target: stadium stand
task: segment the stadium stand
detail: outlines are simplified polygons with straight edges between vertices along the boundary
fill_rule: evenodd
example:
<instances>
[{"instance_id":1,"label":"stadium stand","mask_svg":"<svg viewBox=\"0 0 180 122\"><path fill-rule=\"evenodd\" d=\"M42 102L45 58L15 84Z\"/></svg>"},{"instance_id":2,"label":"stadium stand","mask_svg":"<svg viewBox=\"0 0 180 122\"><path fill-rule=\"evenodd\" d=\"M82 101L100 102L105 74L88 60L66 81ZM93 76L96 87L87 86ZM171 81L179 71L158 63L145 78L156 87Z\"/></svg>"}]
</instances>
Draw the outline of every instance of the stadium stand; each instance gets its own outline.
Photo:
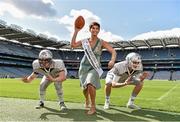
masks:
<instances>
[{"instance_id":1,"label":"stadium stand","mask_svg":"<svg viewBox=\"0 0 180 122\"><path fill-rule=\"evenodd\" d=\"M174 71L172 75L172 80L179 80L180 78L180 71Z\"/></svg>"},{"instance_id":2,"label":"stadium stand","mask_svg":"<svg viewBox=\"0 0 180 122\"><path fill-rule=\"evenodd\" d=\"M49 49L53 52L54 58L65 60L64 61L68 71L68 77L73 78L78 78L78 72L80 60L82 59L84 52L80 49L71 50L69 42L65 41L59 41L54 38L48 38L46 35L40 34L37 35L34 31L28 29L25 31L20 27L16 25L12 25L8 26L6 22L0 21L0 78L6 78L10 77L12 78L17 77L21 77L27 75L32 72L32 61L38 57L40 50L45 48ZM176 80L180 80L180 37L168 37L160 39L136 40L123 41L111 42L110 44L116 49L117 53L117 62L124 60L126 55L130 52L137 52L142 56L143 60L144 69L150 73L148 79L161 79ZM102 54L102 67L104 71L102 78L105 78L106 74L108 70L107 66L109 59L110 61L111 56L105 49Z\"/></svg>"},{"instance_id":3,"label":"stadium stand","mask_svg":"<svg viewBox=\"0 0 180 122\"><path fill-rule=\"evenodd\" d=\"M166 79L170 79L170 72L168 71L156 71L155 75L154 75L153 79L159 79L160 78L165 80Z\"/></svg>"}]
</instances>

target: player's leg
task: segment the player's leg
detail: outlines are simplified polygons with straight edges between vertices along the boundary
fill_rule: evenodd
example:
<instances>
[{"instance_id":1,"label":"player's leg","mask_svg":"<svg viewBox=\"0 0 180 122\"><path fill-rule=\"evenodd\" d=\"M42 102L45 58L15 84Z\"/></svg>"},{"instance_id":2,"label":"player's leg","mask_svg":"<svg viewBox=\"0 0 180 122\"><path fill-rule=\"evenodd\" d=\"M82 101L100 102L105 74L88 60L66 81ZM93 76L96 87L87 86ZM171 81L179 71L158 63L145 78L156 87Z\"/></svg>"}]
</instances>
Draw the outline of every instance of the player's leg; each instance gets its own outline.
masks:
<instances>
[{"instance_id":1,"label":"player's leg","mask_svg":"<svg viewBox=\"0 0 180 122\"><path fill-rule=\"evenodd\" d=\"M54 82L54 84L56 91L59 101L60 109L62 110L66 110L67 108L64 102L64 97L62 83L60 82Z\"/></svg>"},{"instance_id":2,"label":"player's leg","mask_svg":"<svg viewBox=\"0 0 180 122\"><path fill-rule=\"evenodd\" d=\"M89 84L87 85L88 89L88 92L90 96L91 101L91 105L90 110L86 113L90 115L91 115L95 113L96 112L95 103L96 92L96 88L91 84Z\"/></svg>"},{"instance_id":3,"label":"player's leg","mask_svg":"<svg viewBox=\"0 0 180 122\"><path fill-rule=\"evenodd\" d=\"M140 84L135 85L135 86L128 101L127 106L129 108L136 109L140 109L140 107L134 104L134 102L137 96L143 87L143 82L138 83Z\"/></svg>"},{"instance_id":4,"label":"player's leg","mask_svg":"<svg viewBox=\"0 0 180 122\"><path fill-rule=\"evenodd\" d=\"M112 81L114 77L114 75L110 73L107 73L107 75L105 81L105 98L104 109L109 109L110 105L110 97L111 93Z\"/></svg>"},{"instance_id":5,"label":"player's leg","mask_svg":"<svg viewBox=\"0 0 180 122\"><path fill-rule=\"evenodd\" d=\"M51 82L49 82L46 78L46 76L43 76L42 81L41 79L39 90L39 94L40 100L38 106L36 106L36 110L37 109L44 107L44 103L45 99L46 89L49 85Z\"/></svg>"},{"instance_id":6,"label":"player's leg","mask_svg":"<svg viewBox=\"0 0 180 122\"><path fill-rule=\"evenodd\" d=\"M131 97L130 97L128 102L127 105L128 108L139 109L140 109L140 107L134 104L134 102L137 96L140 92L142 90L143 86L144 82L143 84L144 79L148 76L148 72L142 72L144 73L140 73L136 75L133 77L132 78L132 84L136 85L135 86L132 92Z\"/></svg>"},{"instance_id":7,"label":"player's leg","mask_svg":"<svg viewBox=\"0 0 180 122\"><path fill-rule=\"evenodd\" d=\"M111 88L112 84L111 83L107 83L105 86L105 100L104 109L109 109L110 105L110 100Z\"/></svg>"},{"instance_id":8,"label":"player's leg","mask_svg":"<svg viewBox=\"0 0 180 122\"><path fill-rule=\"evenodd\" d=\"M113 84L117 84L120 78L120 76L118 76L112 73L108 73L106 77L105 93L106 97L105 95L105 100L104 109L109 109L110 107L110 99L111 91L112 87L117 88L119 87L117 87Z\"/></svg>"}]
</instances>

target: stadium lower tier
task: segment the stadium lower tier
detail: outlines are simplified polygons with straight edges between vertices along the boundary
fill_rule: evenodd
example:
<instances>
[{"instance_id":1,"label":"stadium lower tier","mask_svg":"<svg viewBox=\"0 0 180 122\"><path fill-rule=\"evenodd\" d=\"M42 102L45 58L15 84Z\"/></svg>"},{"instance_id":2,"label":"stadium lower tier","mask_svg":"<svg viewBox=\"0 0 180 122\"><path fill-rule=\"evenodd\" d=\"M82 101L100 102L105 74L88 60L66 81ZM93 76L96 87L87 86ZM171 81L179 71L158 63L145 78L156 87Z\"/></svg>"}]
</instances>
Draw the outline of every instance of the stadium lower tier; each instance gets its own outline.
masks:
<instances>
[{"instance_id":1,"label":"stadium lower tier","mask_svg":"<svg viewBox=\"0 0 180 122\"><path fill-rule=\"evenodd\" d=\"M149 72L150 74L148 78L149 79L157 79L176 80L180 80L180 47L168 47L164 48L157 48L139 49L117 50L117 62L124 60L127 54L131 52L135 52L139 53L142 57L142 61L144 68L144 70ZM5 78L9 77L14 78L22 77L26 75L29 75L32 71L32 64L33 60L38 58L38 55L41 49L42 48L37 48L33 46L24 45L19 43L10 42L6 40L0 40L1 41L0 46L0 76L1 78ZM51 50L55 59L62 59L64 62L68 71L68 78L78 78L78 74L79 64L85 52L81 51L67 50L60 50L56 49L58 50ZM102 60L101 65L104 71L102 78L105 78L108 70L107 66L108 62L111 58L110 52L104 51L102 53L101 62Z\"/></svg>"},{"instance_id":2,"label":"stadium lower tier","mask_svg":"<svg viewBox=\"0 0 180 122\"><path fill-rule=\"evenodd\" d=\"M0 78L19 78L25 76L30 75L32 71L32 68L30 67L23 68L23 67L7 66L0 66ZM168 80L180 80L180 70L172 69L162 69L164 70L158 69L154 70L150 69L148 70L144 70L149 72L149 75L147 79L151 80L155 79ZM78 77L78 69L68 69L68 73L67 77L69 78L73 78L77 79ZM103 75L102 74L102 79L104 79L105 78L108 71L108 70L105 69Z\"/></svg>"}]
</instances>

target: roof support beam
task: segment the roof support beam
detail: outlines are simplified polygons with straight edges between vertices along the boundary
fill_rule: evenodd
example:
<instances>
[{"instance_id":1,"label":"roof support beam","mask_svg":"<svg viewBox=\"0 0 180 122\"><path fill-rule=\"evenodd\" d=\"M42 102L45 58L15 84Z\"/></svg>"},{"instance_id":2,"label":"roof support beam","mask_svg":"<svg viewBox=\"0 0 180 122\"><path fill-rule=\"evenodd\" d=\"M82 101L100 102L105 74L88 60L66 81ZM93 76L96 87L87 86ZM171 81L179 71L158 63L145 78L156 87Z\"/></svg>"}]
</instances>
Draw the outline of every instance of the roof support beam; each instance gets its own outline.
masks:
<instances>
[{"instance_id":1,"label":"roof support beam","mask_svg":"<svg viewBox=\"0 0 180 122\"><path fill-rule=\"evenodd\" d=\"M130 45L134 47L136 50L137 48L137 46L130 41L127 41L129 44Z\"/></svg>"},{"instance_id":2,"label":"roof support beam","mask_svg":"<svg viewBox=\"0 0 180 122\"><path fill-rule=\"evenodd\" d=\"M160 39L161 42L164 48L166 47L166 45L164 39Z\"/></svg>"},{"instance_id":3,"label":"roof support beam","mask_svg":"<svg viewBox=\"0 0 180 122\"><path fill-rule=\"evenodd\" d=\"M146 44L148 48L151 48L151 46L147 40L143 40L145 44Z\"/></svg>"}]
</instances>

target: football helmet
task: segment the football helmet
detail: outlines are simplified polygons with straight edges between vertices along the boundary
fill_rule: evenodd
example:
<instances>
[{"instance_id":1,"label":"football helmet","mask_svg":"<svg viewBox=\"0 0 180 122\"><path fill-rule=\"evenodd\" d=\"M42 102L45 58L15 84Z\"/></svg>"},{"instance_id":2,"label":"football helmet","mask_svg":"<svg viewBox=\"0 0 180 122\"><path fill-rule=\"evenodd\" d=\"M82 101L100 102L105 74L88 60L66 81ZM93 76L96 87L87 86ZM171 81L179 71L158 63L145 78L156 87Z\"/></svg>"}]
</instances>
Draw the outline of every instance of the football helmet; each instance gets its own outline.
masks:
<instances>
[{"instance_id":1,"label":"football helmet","mask_svg":"<svg viewBox=\"0 0 180 122\"><path fill-rule=\"evenodd\" d=\"M128 66L132 68L134 70L135 70L140 66L142 61L141 58L141 57L138 53L132 52L133 53L129 53L126 57L126 60L128 64Z\"/></svg>"},{"instance_id":2,"label":"football helmet","mask_svg":"<svg viewBox=\"0 0 180 122\"><path fill-rule=\"evenodd\" d=\"M46 67L47 69L48 65L49 67L52 61L53 56L51 51L46 49L41 51L40 50L39 57L39 62L42 67Z\"/></svg>"}]
</instances>

